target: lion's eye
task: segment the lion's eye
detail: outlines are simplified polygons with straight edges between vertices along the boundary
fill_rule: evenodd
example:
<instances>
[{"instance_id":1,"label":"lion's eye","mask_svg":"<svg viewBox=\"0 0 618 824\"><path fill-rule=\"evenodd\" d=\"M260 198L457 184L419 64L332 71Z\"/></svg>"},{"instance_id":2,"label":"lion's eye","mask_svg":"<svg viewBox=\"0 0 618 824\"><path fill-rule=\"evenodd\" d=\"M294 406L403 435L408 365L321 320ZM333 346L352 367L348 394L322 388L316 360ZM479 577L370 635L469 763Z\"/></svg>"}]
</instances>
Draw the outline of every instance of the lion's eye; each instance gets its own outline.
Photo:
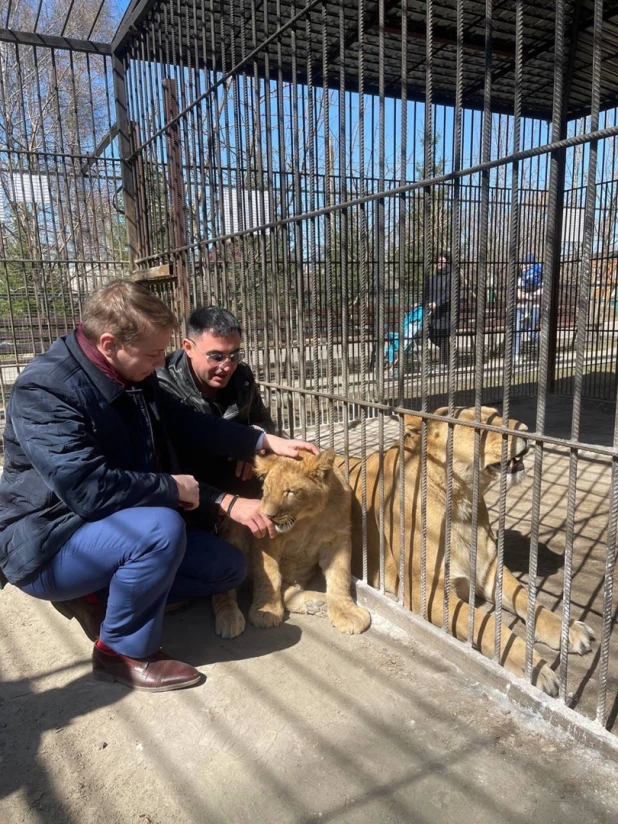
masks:
<instances>
[{"instance_id":1,"label":"lion's eye","mask_svg":"<svg viewBox=\"0 0 618 824\"><path fill-rule=\"evenodd\" d=\"M296 491L292 489L288 489L287 491L286 489L285 495L290 497L296 494Z\"/></svg>"}]
</instances>

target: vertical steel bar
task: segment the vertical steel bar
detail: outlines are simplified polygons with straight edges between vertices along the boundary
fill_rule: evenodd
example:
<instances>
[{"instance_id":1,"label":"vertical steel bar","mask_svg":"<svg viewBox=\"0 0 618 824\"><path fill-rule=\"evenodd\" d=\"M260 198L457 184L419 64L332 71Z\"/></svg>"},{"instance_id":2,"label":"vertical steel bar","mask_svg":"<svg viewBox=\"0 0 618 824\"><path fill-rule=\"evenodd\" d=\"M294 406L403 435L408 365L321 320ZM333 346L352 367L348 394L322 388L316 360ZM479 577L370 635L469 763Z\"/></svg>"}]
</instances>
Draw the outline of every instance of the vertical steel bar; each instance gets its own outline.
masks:
<instances>
[{"instance_id":1,"label":"vertical steel bar","mask_svg":"<svg viewBox=\"0 0 618 824\"><path fill-rule=\"evenodd\" d=\"M448 413L451 418L455 413L455 398L457 358L457 331L459 316L461 253L461 182L458 177L454 182L451 240L452 266L451 277L451 294L448 393ZM451 584L450 577L451 561L453 486L454 426L449 424L447 436L446 463L446 505L445 520L444 567L443 629L448 632L450 620L449 604ZM463 81L464 59L463 49L464 27L464 0L457 0L456 80L453 141L453 169L457 172L461 167Z\"/></svg>"},{"instance_id":2,"label":"vertical steel bar","mask_svg":"<svg viewBox=\"0 0 618 824\"><path fill-rule=\"evenodd\" d=\"M184 205L184 185L179 127L179 123L176 119L168 128L167 137L168 181L173 223L173 239L174 247L181 247L185 245L186 239L186 219ZM186 251L180 251L174 255L174 272L176 276L178 295L179 313L183 324L189 314L190 298ZM179 112L177 81L169 78L163 81L164 111L165 119L168 123L176 118Z\"/></svg>"},{"instance_id":3,"label":"vertical steel bar","mask_svg":"<svg viewBox=\"0 0 618 824\"><path fill-rule=\"evenodd\" d=\"M114 54L113 61L113 82L116 111L116 119L118 126L118 134L124 202L127 231L129 262L132 271L135 267L135 260L142 255L139 245L139 230L137 219L136 199L132 168L129 158L131 153L131 139L127 103L125 65L123 59Z\"/></svg>"},{"instance_id":4,"label":"vertical steel bar","mask_svg":"<svg viewBox=\"0 0 618 824\"><path fill-rule=\"evenodd\" d=\"M479 421L481 417L482 395L483 390L485 349L484 345L487 267L489 204L490 173L485 169L481 174L481 203L479 237L479 262L477 294L475 365L475 393L474 398L475 420ZM474 641L478 535L479 512L481 504L480 483L480 472L482 456L481 434L480 430L475 430L474 447L474 465L471 530L471 541L469 557L469 605L468 642L471 646ZM493 0L486 0L485 39L485 78L483 95L482 146L481 158L484 163L489 161L491 153L492 119L491 99L492 95L492 72Z\"/></svg>"},{"instance_id":5,"label":"vertical steel bar","mask_svg":"<svg viewBox=\"0 0 618 824\"><path fill-rule=\"evenodd\" d=\"M548 203L547 230L544 255L546 266L541 307L541 321L536 430L541 436L545 430L547 383L546 377L549 353L549 306L555 273L553 258L555 251L556 214L559 200L560 170L560 157L555 153L551 159ZM543 471L544 447L543 439L539 439L535 444L533 490L531 517L530 557L528 579L528 604L526 626L526 677L532 678L533 648L535 632L538 550ZM564 0L557 0L555 8L554 89L553 94L552 141L557 139L560 132L563 106L564 18Z\"/></svg>"},{"instance_id":6,"label":"vertical steel bar","mask_svg":"<svg viewBox=\"0 0 618 824\"><path fill-rule=\"evenodd\" d=\"M597 163L597 140L589 144L585 213L585 225L578 309L576 364L575 368L571 436L572 443L577 444L580 439L586 344L586 324L589 304L592 245L594 240ZM575 528L575 513L577 502L577 478L579 450L576 444L570 451L569 462L568 505L564 559L564 590L561 638L560 696L563 701L567 701L568 660L573 559ZM590 130L598 130L599 116L603 22L603 0L595 0L594 7Z\"/></svg>"},{"instance_id":7,"label":"vertical steel bar","mask_svg":"<svg viewBox=\"0 0 618 824\"><path fill-rule=\"evenodd\" d=\"M511 191L506 290L506 306L504 356L504 379L502 417L507 426L510 415L510 396L513 377L513 330L515 319L516 284L518 276L518 257L520 222L519 196L520 182L520 168L518 162L514 162L511 171ZM495 595L495 636L494 657L496 661L501 662L502 631L502 609L504 566L504 549L507 501L507 490L508 436L502 439L496 574ZM514 91L512 152L520 151L521 131L522 78L523 64L523 0L516 0Z\"/></svg>"}]
</instances>

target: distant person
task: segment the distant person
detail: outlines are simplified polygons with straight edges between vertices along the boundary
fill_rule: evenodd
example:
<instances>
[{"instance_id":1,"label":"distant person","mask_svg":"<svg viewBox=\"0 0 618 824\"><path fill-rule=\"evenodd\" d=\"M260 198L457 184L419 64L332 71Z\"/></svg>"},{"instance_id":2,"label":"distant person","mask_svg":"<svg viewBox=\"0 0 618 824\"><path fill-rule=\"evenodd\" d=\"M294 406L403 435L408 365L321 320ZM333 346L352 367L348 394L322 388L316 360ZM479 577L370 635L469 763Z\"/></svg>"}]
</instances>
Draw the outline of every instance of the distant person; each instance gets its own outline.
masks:
<instances>
[{"instance_id":1,"label":"distant person","mask_svg":"<svg viewBox=\"0 0 618 824\"><path fill-rule=\"evenodd\" d=\"M450 356L451 298L451 283L452 279L451 258L449 252L442 251L437 254L435 273L426 281L423 297L423 303L426 319L427 317L428 338L439 350L439 370L448 369Z\"/></svg>"},{"instance_id":2,"label":"distant person","mask_svg":"<svg viewBox=\"0 0 618 824\"><path fill-rule=\"evenodd\" d=\"M525 331L527 332L529 344L536 350L538 349L540 308L543 288L542 286L543 276L542 264L536 262L534 254L528 253L522 258L521 270L517 285L515 330L513 354L515 362L521 358L522 340Z\"/></svg>"}]
</instances>

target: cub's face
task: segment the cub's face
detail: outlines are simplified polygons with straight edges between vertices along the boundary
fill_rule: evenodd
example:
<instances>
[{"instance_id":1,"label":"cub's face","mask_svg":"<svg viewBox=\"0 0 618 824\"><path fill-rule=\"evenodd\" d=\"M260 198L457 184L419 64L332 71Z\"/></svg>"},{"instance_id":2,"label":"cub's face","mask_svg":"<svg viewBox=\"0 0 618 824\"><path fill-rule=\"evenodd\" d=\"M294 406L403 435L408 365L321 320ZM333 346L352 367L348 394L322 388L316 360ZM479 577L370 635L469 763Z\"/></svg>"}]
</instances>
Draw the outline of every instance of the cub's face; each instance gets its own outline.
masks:
<instances>
[{"instance_id":1,"label":"cub's face","mask_svg":"<svg viewBox=\"0 0 618 824\"><path fill-rule=\"evenodd\" d=\"M255 474L263 480L262 512L274 522L278 534L290 531L298 519L317 515L326 503L329 491L328 482L329 473L333 470L334 452L330 450L316 456L308 452L302 451L300 460L278 456L257 457L255 463Z\"/></svg>"},{"instance_id":2,"label":"cub's face","mask_svg":"<svg viewBox=\"0 0 618 824\"><path fill-rule=\"evenodd\" d=\"M475 454L475 432L473 428L465 426L455 426L453 432L453 470L455 475L466 484L473 483ZM503 438L499 433L483 430L480 434L480 448L479 463L481 487L483 491L500 476ZM506 457L507 487L519 483L524 475L524 457L528 450L527 440L510 434L507 438ZM446 422L430 421L427 428L428 446L428 458L434 462L442 463L446 469L447 444L449 427ZM484 423L496 426L503 426L505 422L495 409L482 406L480 420ZM421 429L420 419L415 416L406 416L406 431L412 434L419 446ZM454 409L453 416L463 421L473 422L475 418L474 408L461 408ZM507 427L514 430L527 431L526 425L514 419L509 419ZM448 415L448 409L444 407L436 410L436 415Z\"/></svg>"}]
</instances>

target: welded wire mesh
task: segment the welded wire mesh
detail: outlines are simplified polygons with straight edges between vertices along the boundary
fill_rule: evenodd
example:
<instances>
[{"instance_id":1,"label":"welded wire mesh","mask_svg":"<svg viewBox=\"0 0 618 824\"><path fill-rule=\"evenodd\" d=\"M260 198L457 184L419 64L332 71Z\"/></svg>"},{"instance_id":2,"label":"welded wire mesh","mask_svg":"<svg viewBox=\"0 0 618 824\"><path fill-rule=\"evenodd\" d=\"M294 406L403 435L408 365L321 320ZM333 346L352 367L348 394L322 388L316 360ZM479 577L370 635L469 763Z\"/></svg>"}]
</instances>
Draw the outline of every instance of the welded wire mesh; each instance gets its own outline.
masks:
<instances>
[{"instance_id":1,"label":"welded wire mesh","mask_svg":"<svg viewBox=\"0 0 618 824\"><path fill-rule=\"evenodd\" d=\"M561 596L566 617L596 617L601 624L601 676L595 675L597 719L605 724L614 712L606 705L612 670L612 594L607 594L614 566L615 521L597 553L599 579L604 579L605 602L584 607L575 580L578 567L578 509L586 504L581 478L585 450L594 452L614 497L615 476L606 477L603 461L614 463L612 440L581 427L584 398L616 399L616 109L600 110L612 97L600 71L603 37L614 37L613 18L600 2L516 3L510 13L494 3L173 0L152 5L135 28L118 33L117 42L125 73L130 145L126 154L136 206L134 266L154 283L161 266L187 305L222 303L241 317L251 362L278 420L286 431L311 437L344 453L346 472L357 472L362 524L357 573L456 634L485 648L477 635L484 614L475 607L481 589L497 606L489 653L504 664L511 633L501 622L507 608L529 619L521 666L532 679L539 677L534 647L544 537L561 495L555 488L548 499L546 481L565 454L561 477L566 478L560 551L564 550L565 570ZM512 422L501 426L502 474L496 500L496 586L488 596L485 570L476 569L476 554L484 551L484 454L489 430L484 404L499 405L507 419L530 398L528 422L533 434L522 434L533 451L535 471L514 517L505 473L511 463ZM436 493L432 472L432 412L444 404L451 418L444 447L445 526L440 538L444 603L437 612L432 602L433 572L425 566L434 539L430 515ZM474 465L469 481L471 557L461 560L459 436L465 422L456 407L474 407ZM530 600L518 605L502 592L507 571L502 569L515 523L526 537L529 559L520 572L530 585ZM411 486L403 461L410 446L403 412L421 413L417 508L406 490ZM449 258L442 286L451 296L441 321L427 288L441 251ZM560 678L561 699L569 701L567 663L570 632L566 618L553 647L562 647ZM452 597L466 568L465 631L457 628ZM551 398L573 396L571 421L567 429L549 412ZM420 523L405 552L399 552L395 585L388 564L394 546L404 547L411 518ZM366 455L377 450L381 475L374 493L369 489ZM384 478L389 446L399 451L397 482ZM406 581L412 554L420 554L420 581ZM378 559L371 558L371 517L377 526ZM413 310L421 306L425 317L413 325ZM394 431L388 415L394 411L400 420Z\"/></svg>"},{"instance_id":2,"label":"welded wire mesh","mask_svg":"<svg viewBox=\"0 0 618 824\"><path fill-rule=\"evenodd\" d=\"M613 42L617 36L611 4L593 0L517 0L507 8L498 2L357 0L335 4L319 0L158 0L120 26L112 48L93 54L84 43L61 49L0 41L0 92L0 173L4 195L0 208L3 343L2 381L77 320L84 293L129 267L183 315L198 304L220 303L240 315L250 361L281 429L337 448L362 503L355 572L366 580L503 663L513 643L505 618L513 599L503 592L518 535L526 547L516 572L531 594L516 609L528 622L521 668L536 680L535 623L540 603L591 624L599 637L598 654L580 664L568 655L570 629L566 620L553 643L562 653L558 679L562 700L576 703L611 728L618 711L611 692L617 673L613 578L615 566L615 407L586 406L586 399L615 401L617 360L616 123ZM495 622L477 608L475 597L485 574L473 561L484 548L483 466L488 432L500 434L500 481L486 497L496 534ZM486 403L525 423L535 473L516 495L506 490L514 423L494 429L483 416ZM459 443L471 427L474 459L467 482L470 497L464 557L461 552ZM434 411L443 405L449 413L441 475L435 476L433 455ZM435 538L432 516L437 498L443 510L439 596L428 563ZM430 306L439 252L450 258L439 287L450 296L442 310ZM419 476L410 477L404 461L414 443L406 413L418 415ZM373 490L366 456L377 451L381 477ZM400 460L393 479L385 475L392 444ZM547 575L547 552L559 558L565 570ZM475 421L462 420L460 405L473 407ZM378 534L377 557L372 556L372 518Z\"/></svg>"},{"instance_id":3,"label":"welded wire mesh","mask_svg":"<svg viewBox=\"0 0 618 824\"><path fill-rule=\"evenodd\" d=\"M97 286L128 271L119 162L115 147L115 111L111 84L111 56L13 43L0 41L0 426L9 391L22 366L49 346L56 337L71 330L79 320L82 297Z\"/></svg>"}]
</instances>

